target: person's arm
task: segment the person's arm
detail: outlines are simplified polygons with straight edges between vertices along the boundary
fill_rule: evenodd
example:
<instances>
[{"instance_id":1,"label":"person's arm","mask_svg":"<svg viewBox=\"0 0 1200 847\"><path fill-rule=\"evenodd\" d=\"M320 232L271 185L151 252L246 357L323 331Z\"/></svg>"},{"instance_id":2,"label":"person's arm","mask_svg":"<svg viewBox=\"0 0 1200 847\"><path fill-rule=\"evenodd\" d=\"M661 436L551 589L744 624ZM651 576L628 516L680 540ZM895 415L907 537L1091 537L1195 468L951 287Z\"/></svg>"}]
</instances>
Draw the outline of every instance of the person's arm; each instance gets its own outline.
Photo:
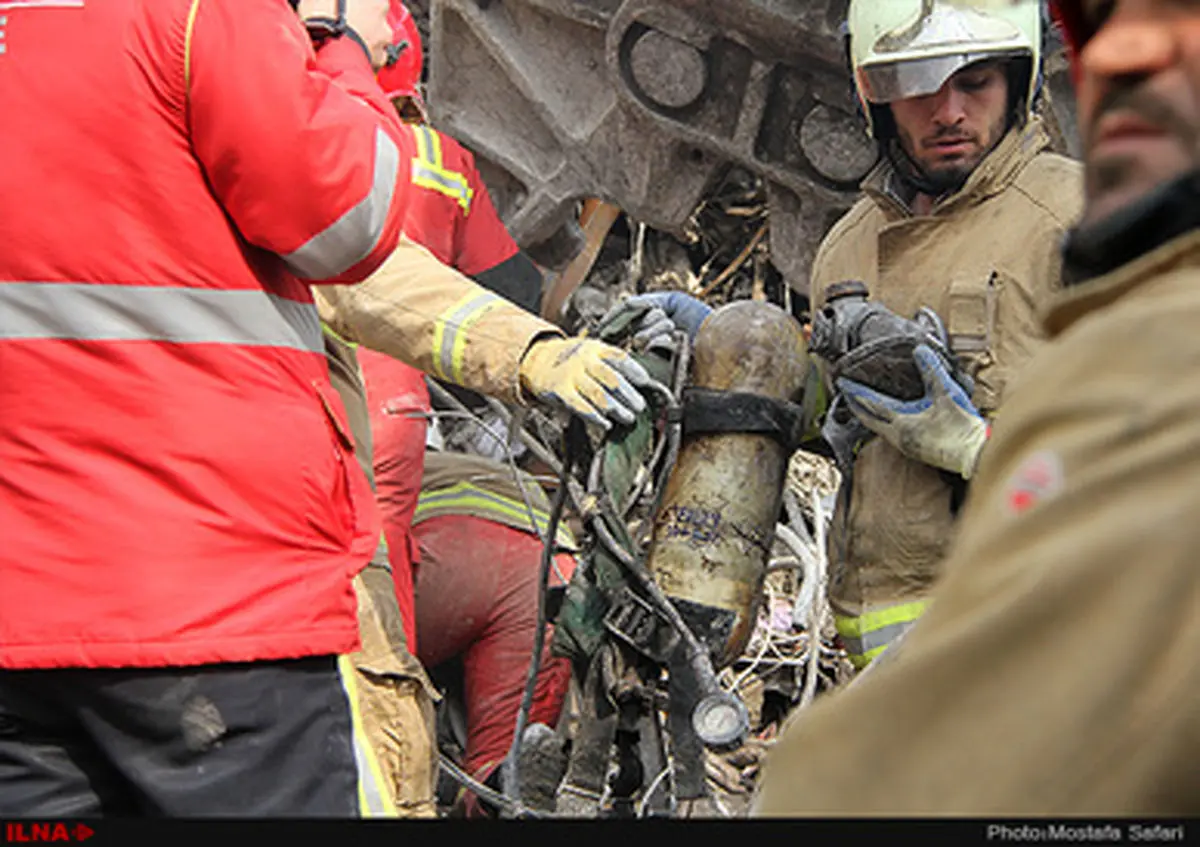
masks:
<instances>
[{"instance_id":1,"label":"person's arm","mask_svg":"<svg viewBox=\"0 0 1200 847\"><path fill-rule=\"evenodd\" d=\"M401 232L412 146L377 84L366 54L357 42L348 37L330 39L315 53L304 25L286 3L233 0L194 0L186 23L184 73L189 140L215 195L242 236L252 245L281 256L291 271L302 279L341 282L359 281L376 268L393 249Z\"/></svg>"},{"instance_id":2,"label":"person's arm","mask_svg":"<svg viewBox=\"0 0 1200 847\"><path fill-rule=\"evenodd\" d=\"M323 321L341 337L397 359L428 374L510 402L521 401L518 371L520 356L539 337L566 337L559 329L485 289L455 269L445 265L423 247L403 236L396 250L376 273L355 287L318 286L316 301Z\"/></svg>"},{"instance_id":3,"label":"person's arm","mask_svg":"<svg viewBox=\"0 0 1200 847\"><path fill-rule=\"evenodd\" d=\"M318 309L325 324L340 336L400 360L438 378L513 403L526 404L531 397L567 409L605 428L613 422L632 423L647 404L633 386L646 386L650 376L623 351L591 339L567 339L559 328L526 312L437 260L428 250L402 237L398 247L376 274L357 286L321 286L315 289Z\"/></svg>"},{"instance_id":4,"label":"person's arm","mask_svg":"<svg viewBox=\"0 0 1200 847\"><path fill-rule=\"evenodd\" d=\"M464 169L472 197L468 214L458 217L455 235L455 266L482 286L502 296L534 315L539 315L543 291L543 277L536 265L518 246L502 222L470 154L464 151Z\"/></svg>"}]
</instances>

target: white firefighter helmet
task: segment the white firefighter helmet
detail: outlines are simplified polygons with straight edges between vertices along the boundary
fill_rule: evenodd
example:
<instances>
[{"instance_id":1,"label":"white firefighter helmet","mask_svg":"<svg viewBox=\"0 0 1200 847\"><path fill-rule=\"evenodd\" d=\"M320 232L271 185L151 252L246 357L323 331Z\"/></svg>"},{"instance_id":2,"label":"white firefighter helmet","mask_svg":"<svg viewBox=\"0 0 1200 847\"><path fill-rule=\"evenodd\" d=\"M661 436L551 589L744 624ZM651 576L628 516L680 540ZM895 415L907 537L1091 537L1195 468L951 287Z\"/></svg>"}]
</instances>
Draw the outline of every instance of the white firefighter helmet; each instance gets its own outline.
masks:
<instances>
[{"instance_id":1,"label":"white firefighter helmet","mask_svg":"<svg viewBox=\"0 0 1200 847\"><path fill-rule=\"evenodd\" d=\"M848 16L849 53L856 92L870 132L877 137L876 119L880 108L893 101L936 93L953 74L972 63L995 58L1026 58L1028 73L1019 80L1026 90L1011 93L1021 96L1021 120L1029 119L1040 81L1043 12L1039 0L851 0Z\"/></svg>"}]
</instances>

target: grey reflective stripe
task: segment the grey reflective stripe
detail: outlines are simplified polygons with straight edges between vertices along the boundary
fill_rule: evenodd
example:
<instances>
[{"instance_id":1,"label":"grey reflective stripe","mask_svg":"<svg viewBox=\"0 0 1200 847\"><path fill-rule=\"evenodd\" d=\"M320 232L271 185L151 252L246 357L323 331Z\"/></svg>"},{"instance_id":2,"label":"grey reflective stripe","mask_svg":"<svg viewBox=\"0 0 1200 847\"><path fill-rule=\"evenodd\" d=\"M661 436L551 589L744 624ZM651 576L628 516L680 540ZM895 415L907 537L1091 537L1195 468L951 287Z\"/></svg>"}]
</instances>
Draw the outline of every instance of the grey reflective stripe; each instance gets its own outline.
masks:
<instances>
[{"instance_id":1,"label":"grey reflective stripe","mask_svg":"<svg viewBox=\"0 0 1200 847\"><path fill-rule=\"evenodd\" d=\"M322 232L312 238L298 249L282 257L294 273L301 278L319 280L333 278L345 272L366 258L375 248L384 231L394 195L399 168L400 154L395 144L382 129L377 129L374 154L375 168L371 187L365 198Z\"/></svg>"},{"instance_id":2,"label":"grey reflective stripe","mask_svg":"<svg viewBox=\"0 0 1200 847\"><path fill-rule=\"evenodd\" d=\"M441 168L442 160L440 143L429 126L422 124L417 124L417 131L419 154L435 168Z\"/></svg>"},{"instance_id":3,"label":"grey reflective stripe","mask_svg":"<svg viewBox=\"0 0 1200 847\"><path fill-rule=\"evenodd\" d=\"M529 516L530 506L500 494L477 487L467 482L459 482L449 488L420 494L411 522L414 527L427 520L441 517L459 515L472 516L494 521L527 532L533 531L544 537L549 525L549 513L532 506L534 518L532 527ZM559 525L556 540L559 547L572 550L576 549L573 536L567 526Z\"/></svg>"},{"instance_id":4,"label":"grey reflective stripe","mask_svg":"<svg viewBox=\"0 0 1200 847\"><path fill-rule=\"evenodd\" d=\"M376 768L372 767L370 759L371 753L368 747L369 742L364 733L355 731L353 735L353 746L359 780L360 799L365 808L361 809L362 817L390 817L383 793L383 787L377 780Z\"/></svg>"},{"instance_id":5,"label":"grey reflective stripe","mask_svg":"<svg viewBox=\"0 0 1200 847\"><path fill-rule=\"evenodd\" d=\"M415 184L431 187L427 183L434 183L434 187L450 196L469 208L470 194L469 187L462 179L449 175L445 172L435 170L414 160L412 177Z\"/></svg>"},{"instance_id":6,"label":"grey reflective stripe","mask_svg":"<svg viewBox=\"0 0 1200 847\"><path fill-rule=\"evenodd\" d=\"M314 306L271 295L259 290L219 290L173 287L41 282L0 282L0 340L51 339L98 341L156 341L281 347L316 352L323 350L319 318Z\"/></svg>"},{"instance_id":7,"label":"grey reflective stripe","mask_svg":"<svg viewBox=\"0 0 1200 847\"><path fill-rule=\"evenodd\" d=\"M396 817L395 804L384 780L384 776L375 752L371 746L372 739L364 723L359 688L360 682L368 682L365 676L360 676L349 656L343 654L337 657L338 674L347 698L351 723L351 739L357 774L357 791L361 817ZM383 739L391 739L385 726L376 724L375 728Z\"/></svg>"},{"instance_id":8,"label":"grey reflective stripe","mask_svg":"<svg viewBox=\"0 0 1200 847\"><path fill-rule=\"evenodd\" d=\"M502 298L489 292L484 291L478 294L470 294L465 302L461 302L436 321L434 337L438 356L435 364L442 378L459 383L462 379L460 365L467 338L467 330L486 312L505 302Z\"/></svg>"},{"instance_id":9,"label":"grey reflective stripe","mask_svg":"<svg viewBox=\"0 0 1200 847\"><path fill-rule=\"evenodd\" d=\"M839 635L849 655L861 656L871 651L888 645L899 637L915 623L915 620L888 625L865 633L860 636L853 636Z\"/></svg>"}]
</instances>

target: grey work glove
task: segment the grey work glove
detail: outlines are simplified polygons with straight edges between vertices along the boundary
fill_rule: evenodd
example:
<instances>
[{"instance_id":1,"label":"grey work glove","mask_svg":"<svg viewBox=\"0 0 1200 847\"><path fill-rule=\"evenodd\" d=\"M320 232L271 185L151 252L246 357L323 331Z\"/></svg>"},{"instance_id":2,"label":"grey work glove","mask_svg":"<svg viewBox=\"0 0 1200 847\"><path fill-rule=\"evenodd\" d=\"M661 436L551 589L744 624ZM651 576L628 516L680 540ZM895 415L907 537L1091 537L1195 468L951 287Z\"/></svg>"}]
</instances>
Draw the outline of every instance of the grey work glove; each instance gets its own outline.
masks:
<instances>
[{"instance_id":1,"label":"grey work glove","mask_svg":"<svg viewBox=\"0 0 1200 847\"><path fill-rule=\"evenodd\" d=\"M912 401L902 401L876 391L858 382L844 378L838 380L837 385L847 405L862 424L889 442L907 456L931 466L958 473L966 480L973 475L980 452L990 433L990 428L963 389L950 375L935 352L927 345L919 345L914 352L914 358L925 386L924 396Z\"/></svg>"},{"instance_id":2,"label":"grey work glove","mask_svg":"<svg viewBox=\"0 0 1200 847\"><path fill-rule=\"evenodd\" d=\"M673 333L682 329L693 341L701 325L713 310L701 301L679 291L663 291L632 296L616 306L602 320L603 325L621 314L630 312L643 314L634 325L634 348L641 351L659 350L673 350L674 344Z\"/></svg>"}]
</instances>

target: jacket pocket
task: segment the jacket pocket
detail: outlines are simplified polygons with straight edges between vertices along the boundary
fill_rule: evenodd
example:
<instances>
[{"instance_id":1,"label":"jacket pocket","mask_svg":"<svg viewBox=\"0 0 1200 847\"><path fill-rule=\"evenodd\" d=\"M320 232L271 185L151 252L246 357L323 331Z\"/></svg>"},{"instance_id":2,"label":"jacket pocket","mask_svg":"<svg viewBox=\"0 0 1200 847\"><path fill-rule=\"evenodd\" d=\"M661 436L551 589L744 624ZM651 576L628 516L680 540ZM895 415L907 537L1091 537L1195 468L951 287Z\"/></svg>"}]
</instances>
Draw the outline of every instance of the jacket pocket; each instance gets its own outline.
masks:
<instances>
[{"instance_id":1,"label":"jacket pocket","mask_svg":"<svg viewBox=\"0 0 1200 847\"><path fill-rule=\"evenodd\" d=\"M1003 389L994 373L995 355L997 344L997 319L998 303L1003 287L1003 279L997 271L990 274L959 278L953 281L949 289L946 325L951 348L975 383L973 402L982 410L995 411Z\"/></svg>"},{"instance_id":2,"label":"jacket pocket","mask_svg":"<svg viewBox=\"0 0 1200 847\"><path fill-rule=\"evenodd\" d=\"M321 527L322 533L337 541L339 546L349 547L356 534L361 507L356 501L356 488L351 474L359 472L354 452L354 441L348 424L341 414L339 400L331 387L323 384L318 380L313 380L311 384L326 423L331 457L331 463L320 462L315 464L327 468L331 475L328 481L326 512L335 525Z\"/></svg>"}]
</instances>

